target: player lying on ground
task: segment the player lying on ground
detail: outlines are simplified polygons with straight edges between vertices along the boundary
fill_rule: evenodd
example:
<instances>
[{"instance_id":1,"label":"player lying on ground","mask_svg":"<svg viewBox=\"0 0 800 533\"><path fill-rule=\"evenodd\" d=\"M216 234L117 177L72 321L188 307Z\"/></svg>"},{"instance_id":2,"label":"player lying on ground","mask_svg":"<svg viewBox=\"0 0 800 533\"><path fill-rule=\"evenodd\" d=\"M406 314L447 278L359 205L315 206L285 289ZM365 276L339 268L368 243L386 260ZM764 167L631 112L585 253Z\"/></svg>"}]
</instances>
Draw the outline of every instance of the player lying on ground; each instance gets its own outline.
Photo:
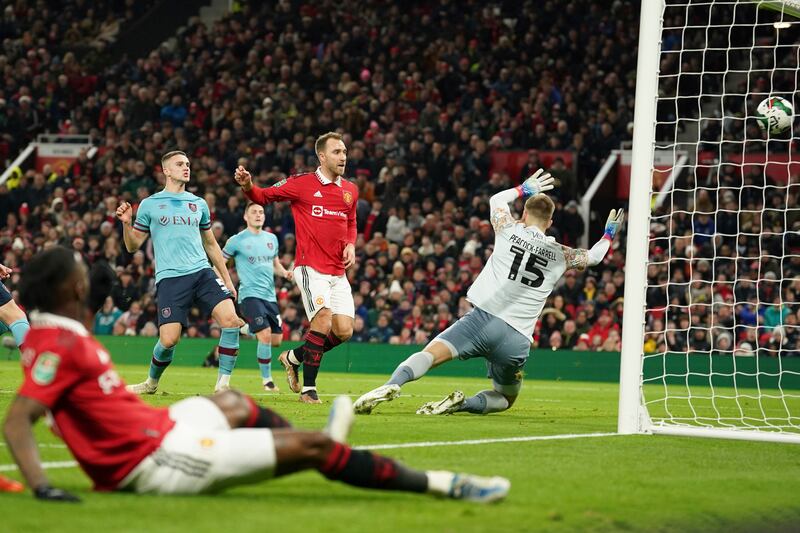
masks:
<instances>
[{"instance_id":1,"label":"player lying on ground","mask_svg":"<svg viewBox=\"0 0 800 533\"><path fill-rule=\"evenodd\" d=\"M104 299L103 290L91 290L86 268L79 256L64 247L55 247L36 255L25 266L20 289L21 303L31 311L32 327L27 337L21 360L25 379L8 411L3 430L10 450L27 483L38 499L78 502L77 496L50 486L44 473L32 429L36 421L49 413L54 432L60 436L99 491L125 490L140 493L191 494L216 491L235 485L251 483L314 468L330 479L365 488L409 491L483 502L501 500L511 487L508 479L479 477L440 471L418 471L368 451L354 450L344 443L353 420L352 404L345 395L334 401L326 432L297 430L272 410L259 407L250 397L230 389L208 397L192 397L164 409L151 406L126 389L113 367L108 353L89 333L83 323L90 323L91 315L86 306L87 295L95 311Z\"/></svg>"},{"instance_id":2,"label":"player lying on ground","mask_svg":"<svg viewBox=\"0 0 800 533\"><path fill-rule=\"evenodd\" d=\"M381 402L389 401L399 396L401 386L422 376L432 368L457 358L463 360L478 357L487 359L493 387L468 398L460 391L455 391L439 402L428 402L418 410L418 414L448 414L460 411L478 414L485 414L507 410L513 405L521 389L523 369L529 354L531 340L536 323L552 290L567 268L580 270L599 264L605 256L623 220L623 212L612 210L607 221L604 235L590 250L570 248L559 244L545 233L552 223L554 202L542 192L552 189L554 179L540 169L520 186L497 193L490 199L491 221L495 231L494 252L468 292L467 299L475 308L432 340L423 350L412 355L396 369L387 383L361 396L355 403L356 413L368 414ZM521 221L515 221L507 205L520 197L527 198Z\"/></svg>"}]
</instances>

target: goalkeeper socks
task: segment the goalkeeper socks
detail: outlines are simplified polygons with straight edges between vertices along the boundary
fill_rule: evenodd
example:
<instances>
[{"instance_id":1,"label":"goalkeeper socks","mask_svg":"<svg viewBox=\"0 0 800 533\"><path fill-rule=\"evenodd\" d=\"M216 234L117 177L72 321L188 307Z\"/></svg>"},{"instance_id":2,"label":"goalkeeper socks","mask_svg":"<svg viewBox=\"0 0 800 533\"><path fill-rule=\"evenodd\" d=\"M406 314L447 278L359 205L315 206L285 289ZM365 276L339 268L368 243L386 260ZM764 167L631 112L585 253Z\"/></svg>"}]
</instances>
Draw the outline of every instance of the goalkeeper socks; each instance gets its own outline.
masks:
<instances>
[{"instance_id":1,"label":"goalkeeper socks","mask_svg":"<svg viewBox=\"0 0 800 533\"><path fill-rule=\"evenodd\" d=\"M391 459L363 450L355 450L346 445L334 443L333 448L322 466L317 469L329 479L341 481L350 485L366 488L390 490L398 490L422 493L428 490L428 474L404 466Z\"/></svg>"},{"instance_id":2,"label":"goalkeeper socks","mask_svg":"<svg viewBox=\"0 0 800 533\"><path fill-rule=\"evenodd\" d=\"M432 366L434 359L433 353L424 352L418 352L412 355L399 365L392 375L386 385L392 384L401 386L410 381L416 380L425 375Z\"/></svg>"},{"instance_id":3,"label":"goalkeeper socks","mask_svg":"<svg viewBox=\"0 0 800 533\"><path fill-rule=\"evenodd\" d=\"M18 347L21 346L30 328L30 324L26 318L22 318L15 321L8 325L8 328L11 332L15 340L15 342Z\"/></svg>"},{"instance_id":4,"label":"goalkeeper socks","mask_svg":"<svg viewBox=\"0 0 800 533\"><path fill-rule=\"evenodd\" d=\"M148 381L152 384L157 383L166 368L172 361L174 353L174 347L167 348L158 340L154 348L149 371L149 377Z\"/></svg>"},{"instance_id":5,"label":"goalkeeper socks","mask_svg":"<svg viewBox=\"0 0 800 533\"><path fill-rule=\"evenodd\" d=\"M222 328L219 343L219 375L226 375L230 376L235 366L239 348L239 328Z\"/></svg>"},{"instance_id":6,"label":"goalkeeper socks","mask_svg":"<svg viewBox=\"0 0 800 533\"><path fill-rule=\"evenodd\" d=\"M342 343L343 341L331 331L327 336L324 343L323 352L326 352L334 348Z\"/></svg>"},{"instance_id":7,"label":"goalkeeper socks","mask_svg":"<svg viewBox=\"0 0 800 533\"><path fill-rule=\"evenodd\" d=\"M288 421L275 412L267 408L260 407L251 397L244 395L250 406L250 415L244 425L245 427L256 428L288 428L292 426Z\"/></svg>"},{"instance_id":8,"label":"goalkeeper socks","mask_svg":"<svg viewBox=\"0 0 800 533\"><path fill-rule=\"evenodd\" d=\"M326 335L317 331L309 330L305 336L305 344L294 350L294 354L298 361L302 361L303 365L303 393L307 390L316 388L316 379L323 354Z\"/></svg>"},{"instance_id":9,"label":"goalkeeper socks","mask_svg":"<svg viewBox=\"0 0 800 533\"><path fill-rule=\"evenodd\" d=\"M257 347L257 359L263 383L272 382L271 369L272 347L270 343L266 343L258 342Z\"/></svg>"},{"instance_id":10,"label":"goalkeeper socks","mask_svg":"<svg viewBox=\"0 0 800 533\"><path fill-rule=\"evenodd\" d=\"M509 401L500 393L493 390L486 390L480 392L474 396L467 398L464 402L460 410L476 414L486 414L504 411L509 408Z\"/></svg>"}]
</instances>

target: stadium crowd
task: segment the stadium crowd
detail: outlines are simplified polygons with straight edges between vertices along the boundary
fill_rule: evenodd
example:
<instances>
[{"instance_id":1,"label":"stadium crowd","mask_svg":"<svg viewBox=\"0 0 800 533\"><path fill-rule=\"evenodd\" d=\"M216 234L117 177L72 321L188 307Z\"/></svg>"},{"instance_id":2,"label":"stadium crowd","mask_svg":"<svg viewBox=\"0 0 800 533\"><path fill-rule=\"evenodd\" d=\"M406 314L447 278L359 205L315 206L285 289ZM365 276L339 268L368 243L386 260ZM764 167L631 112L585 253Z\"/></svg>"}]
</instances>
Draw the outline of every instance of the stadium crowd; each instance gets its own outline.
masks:
<instances>
[{"instance_id":1,"label":"stadium crowd","mask_svg":"<svg viewBox=\"0 0 800 533\"><path fill-rule=\"evenodd\" d=\"M192 159L193 177L189 189L207 200L220 244L243 227L244 198L231 178L238 163L249 168L262 186L317 166L312 141L323 131L341 129L349 150L346 176L359 186L357 266L348 273L356 300L355 341L423 344L470 309L464 294L491 251L493 238L487 198L539 167L540 150L570 150L576 155L572 169L557 159L549 170L559 179L553 236L574 247L584 229L575 201L609 152L630 137L635 77L636 10L618 1L607 11L589 1L553 2L412 2L407 9L371 1L237 3L234 12L209 27L193 19L179 35L174 49L165 45L145 56L94 71L58 43L71 26L93 19L97 28L111 15L88 13L84 1L68 0L57 22L19 34L12 22L27 16L27 3L4 3L0 65L5 84L0 90L0 130L12 155L38 132L88 133L99 150L95 158L80 157L70 168L20 171L0 187L2 263L18 269L35 251L57 243L70 245L91 261L106 261L117 269L119 280L95 322L95 333L156 335L152 249L125 253L114 211L121 199L135 203L163 186L159 157L167 149L185 150ZM537 347L619 350L625 256L616 250L599 266L586 273L569 273L545 311L533 342ZM276 280L286 339L298 340L304 327L298 288L281 279ZM287 205L267 208L267 226L279 237L283 265L291 264L295 244L293 221ZM529 150L529 162L518 176L490 170L491 150ZM195 309L186 336L216 336L220 329ZM112 14L131 10L133 2L108 4ZM676 330L683 329L686 312L673 320ZM681 231L703 223L688 217ZM679 285L675 268L668 279Z\"/></svg>"}]
</instances>

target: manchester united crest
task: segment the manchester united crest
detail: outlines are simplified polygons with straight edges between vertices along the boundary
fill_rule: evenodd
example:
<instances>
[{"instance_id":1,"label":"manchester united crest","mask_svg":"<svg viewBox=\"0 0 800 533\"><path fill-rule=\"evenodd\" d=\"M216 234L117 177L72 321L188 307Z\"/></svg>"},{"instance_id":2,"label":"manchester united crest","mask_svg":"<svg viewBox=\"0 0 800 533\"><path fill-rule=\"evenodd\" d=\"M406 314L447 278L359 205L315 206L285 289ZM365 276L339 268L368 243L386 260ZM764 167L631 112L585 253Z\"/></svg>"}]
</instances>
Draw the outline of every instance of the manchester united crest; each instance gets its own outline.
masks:
<instances>
[{"instance_id":1,"label":"manchester united crest","mask_svg":"<svg viewBox=\"0 0 800 533\"><path fill-rule=\"evenodd\" d=\"M197 205L194 203L188 203L188 205L189 209L193 212L196 212L197 210Z\"/></svg>"},{"instance_id":2,"label":"manchester united crest","mask_svg":"<svg viewBox=\"0 0 800 533\"><path fill-rule=\"evenodd\" d=\"M353 201L353 197L351 192L347 191L343 191L343 199L345 203L349 206L351 205Z\"/></svg>"}]
</instances>

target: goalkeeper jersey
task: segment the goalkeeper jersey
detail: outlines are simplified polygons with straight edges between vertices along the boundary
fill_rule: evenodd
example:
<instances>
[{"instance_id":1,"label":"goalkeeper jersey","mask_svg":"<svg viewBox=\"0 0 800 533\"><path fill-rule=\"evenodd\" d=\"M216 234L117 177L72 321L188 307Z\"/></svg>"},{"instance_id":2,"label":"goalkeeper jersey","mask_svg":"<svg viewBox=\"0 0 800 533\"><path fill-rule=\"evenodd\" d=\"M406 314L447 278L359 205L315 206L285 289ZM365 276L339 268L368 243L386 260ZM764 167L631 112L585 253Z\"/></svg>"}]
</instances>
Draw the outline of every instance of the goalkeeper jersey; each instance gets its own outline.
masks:
<instances>
[{"instance_id":1,"label":"goalkeeper jersey","mask_svg":"<svg viewBox=\"0 0 800 533\"><path fill-rule=\"evenodd\" d=\"M503 320L524 335L531 339L537 321L547 299L568 266L563 247L552 238L547 236L535 227L514 223L499 229L496 233L493 252L485 266L467 293L467 299L475 306Z\"/></svg>"}]
</instances>

